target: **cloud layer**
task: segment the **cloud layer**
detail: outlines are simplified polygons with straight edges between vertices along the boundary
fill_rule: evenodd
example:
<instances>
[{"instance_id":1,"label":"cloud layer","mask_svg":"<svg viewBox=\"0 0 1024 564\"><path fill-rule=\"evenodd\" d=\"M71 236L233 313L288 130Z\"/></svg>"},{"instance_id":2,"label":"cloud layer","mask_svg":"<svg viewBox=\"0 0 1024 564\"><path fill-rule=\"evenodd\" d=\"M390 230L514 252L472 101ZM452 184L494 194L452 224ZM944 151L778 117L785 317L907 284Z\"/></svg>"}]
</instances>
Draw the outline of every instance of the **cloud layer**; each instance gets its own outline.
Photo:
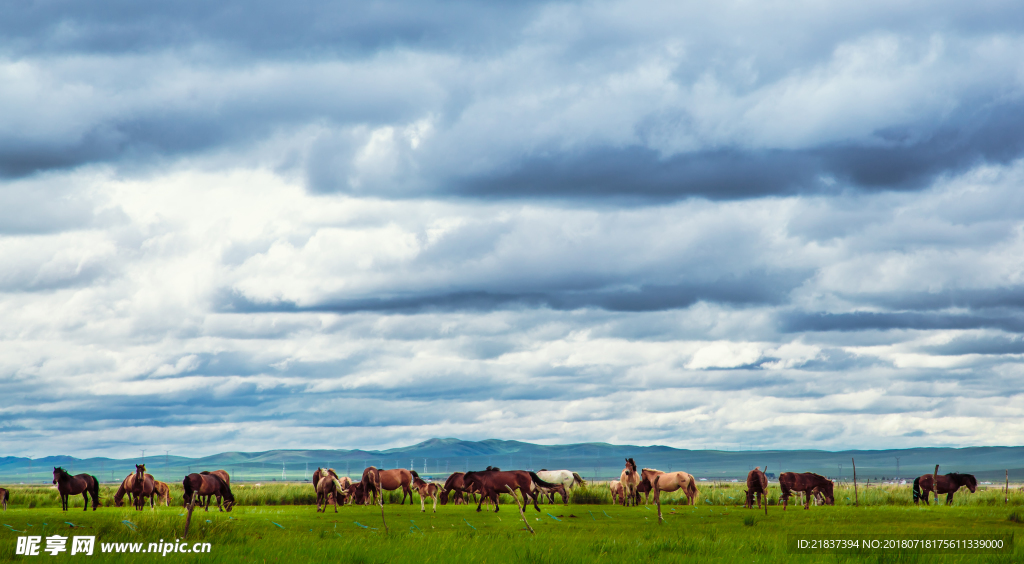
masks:
<instances>
[{"instance_id":1,"label":"cloud layer","mask_svg":"<svg viewBox=\"0 0 1024 564\"><path fill-rule=\"evenodd\" d=\"M0 24L0 243L0 395L0 425L10 454L131 454L138 445L184 450L199 433L209 440L205 452L295 447L384 448L435 436L648 444L832 448L1020 444L1024 316L1024 191L1021 9L1014 4L832 7L798 4L782 9L730 4L698 9L659 4L315 3L122 5L26 4Z\"/></svg>"}]
</instances>

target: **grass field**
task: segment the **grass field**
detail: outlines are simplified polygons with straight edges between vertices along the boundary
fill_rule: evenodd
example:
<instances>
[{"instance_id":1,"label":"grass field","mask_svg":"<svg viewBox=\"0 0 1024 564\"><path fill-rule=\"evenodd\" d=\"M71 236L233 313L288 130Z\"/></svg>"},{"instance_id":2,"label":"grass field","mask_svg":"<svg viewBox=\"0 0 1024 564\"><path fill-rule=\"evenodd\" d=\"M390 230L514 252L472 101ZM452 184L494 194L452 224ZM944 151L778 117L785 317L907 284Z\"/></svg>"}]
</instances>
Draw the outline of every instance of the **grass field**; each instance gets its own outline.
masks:
<instances>
[{"instance_id":1,"label":"grass field","mask_svg":"<svg viewBox=\"0 0 1024 564\"><path fill-rule=\"evenodd\" d=\"M61 513L56 496L47 488L15 488L9 510L0 516L0 562L26 559L14 555L16 537L28 535L93 535L98 538L95 556L41 554L44 561L86 558L85 562L134 561L164 558L192 562L495 562L613 562L636 561L680 562L697 559L730 562L1024 562L1024 547L1016 545L1011 553L994 555L893 553L881 555L803 555L787 553L788 533L930 534L1003 533L1024 535L1024 499L1016 492L1012 505L1003 505L1002 492L991 491L959 496L953 507L918 507L902 501L910 495L907 488L861 492L862 508L846 504L845 491L837 492L837 506L810 509L771 507L768 512L742 509L742 491L734 484L716 488L705 484L698 507L673 505L674 495L665 502L666 523L658 525L655 507L623 508L605 503L604 488L596 487L576 493L577 501L592 502L569 505L542 505L540 514L529 507L527 514L536 535L526 532L515 505L504 505L498 514L463 506L439 506L437 514L420 512L418 506L385 505L389 533L383 530L379 507L348 506L319 515L312 506L299 505L310 485L234 488L242 505L230 513L196 511L188 541L211 543L210 554L101 554L100 543L141 543L144 551L150 542L171 541L182 535L185 519L181 505L142 511L105 507L95 512L81 512L81 497L74 499L71 512ZM114 491L106 490L102 496L108 502Z\"/></svg>"}]
</instances>

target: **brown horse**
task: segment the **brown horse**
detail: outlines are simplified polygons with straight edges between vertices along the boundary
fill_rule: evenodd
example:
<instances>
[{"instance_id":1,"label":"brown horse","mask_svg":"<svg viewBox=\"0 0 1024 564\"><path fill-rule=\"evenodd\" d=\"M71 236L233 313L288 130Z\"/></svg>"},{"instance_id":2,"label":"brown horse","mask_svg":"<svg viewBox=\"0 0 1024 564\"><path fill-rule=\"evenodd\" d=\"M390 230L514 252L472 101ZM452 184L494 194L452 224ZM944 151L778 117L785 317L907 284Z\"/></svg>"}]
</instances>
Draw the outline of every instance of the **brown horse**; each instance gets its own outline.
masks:
<instances>
[{"instance_id":1,"label":"brown horse","mask_svg":"<svg viewBox=\"0 0 1024 564\"><path fill-rule=\"evenodd\" d=\"M532 499L535 510L540 511L537 499L533 494L534 484L549 488L557 485L541 480L533 471L508 471L486 470L484 471L469 472L464 475L464 481L480 491L482 495L476 511L480 511L484 499L490 499L495 507L495 512L499 512L499 493L509 493L509 487L513 491L518 489L523 497L525 506Z\"/></svg>"},{"instance_id":2,"label":"brown horse","mask_svg":"<svg viewBox=\"0 0 1024 564\"><path fill-rule=\"evenodd\" d=\"M746 481L747 486L745 508L753 508L754 499L756 494L757 506L759 510L761 507L762 495L767 506L767 499L768 479L758 466L756 468L749 472Z\"/></svg>"},{"instance_id":3,"label":"brown horse","mask_svg":"<svg viewBox=\"0 0 1024 564\"><path fill-rule=\"evenodd\" d=\"M620 480L613 480L609 482L610 491L613 497L613 500L617 503L624 503L625 495L624 489Z\"/></svg>"},{"instance_id":4,"label":"brown horse","mask_svg":"<svg viewBox=\"0 0 1024 564\"><path fill-rule=\"evenodd\" d=\"M561 495L563 505L568 505L568 493L563 483L551 482L557 484L553 487L545 487L535 484L534 494L538 499L542 499L542 496L546 496L549 504L554 504L554 497L556 493Z\"/></svg>"},{"instance_id":5,"label":"brown horse","mask_svg":"<svg viewBox=\"0 0 1024 564\"><path fill-rule=\"evenodd\" d=\"M186 507L190 505L194 506L201 496L216 496L224 500L222 511L231 512L235 500L228 484L218 475L211 473L193 473L186 476L182 482L184 490L183 499ZM209 503L204 510L209 511Z\"/></svg>"},{"instance_id":6,"label":"brown horse","mask_svg":"<svg viewBox=\"0 0 1024 564\"><path fill-rule=\"evenodd\" d=\"M354 492L354 502L361 504L365 504L370 500L373 504L377 504L377 495L380 495L381 503L383 503L383 493L381 489L381 483L380 472L375 466L370 466L365 468L361 478Z\"/></svg>"},{"instance_id":7,"label":"brown horse","mask_svg":"<svg viewBox=\"0 0 1024 564\"><path fill-rule=\"evenodd\" d=\"M788 500L792 492L802 492L805 496L805 509L809 509L810 498L819 493L823 494L828 505L834 505L833 482L825 477L810 472L802 473L785 472L779 475L779 482L782 492L782 498L785 510L788 505Z\"/></svg>"},{"instance_id":8,"label":"brown horse","mask_svg":"<svg viewBox=\"0 0 1024 564\"><path fill-rule=\"evenodd\" d=\"M324 471L322 475L318 476L316 487L317 499L317 512L321 512L321 504L323 507L323 512L326 512L327 505L333 502L336 514L338 511L338 500L345 497L347 493L337 476Z\"/></svg>"},{"instance_id":9,"label":"brown horse","mask_svg":"<svg viewBox=\"0 0 1024 564\"><path fill-rule=\"evenodd\" d=\"M135 474L133 473L127 476L122 482L115 494L113 500L115 506L120 508L123 504L123 498L127 495L130 503L134 505L134 501L131 492L132 485Z\"/></svg>"},{"instance_id":10,"label":"brown horse","mask_svg":"<svg viewBox=\"0 0 1024 564\"><path fill-rule=\"evenodd\" d=\"M929 500L929 493L935 491L937 501L939 494L947 494L946 502L947 506L952 503L954 493L961 487L966 486L972 494L976 491L977 483L975 476L968 474L952 473L938 476L938 490L933 485L933 474L922 475L913 481L913 500L916 505L922 497L926 505L930 505Z\"/></svg>"},{"instance_id":11,"label":"brown horse","mask_svg":"<svg viewBox=\"0 0 1024 564\"><path fill-rule=\"evenodd\" d=\"M433 512L436 512L439 493L441 489L437 483L429 483L422 480L418 475L414 478L413 485L419 495L421 502L421 512L425 512L425 498L431 498L433 501Z\"/></svg>"},{"instance_id":12,"label":"brown horse","mask_svg":"<svg viewBox=\"0 0 1024 564\"><path fill-rule=\"evenodd\" d=\"M655 503L660 503L660 493L681 490L686 495L689 505L694 505L699 492L696 485L696 481L693 476L686 472L681 471L675 472L664 472L654 469L644 468L641 472L642 482L651 484L654 492Z\"/></svg>"},{"instance_id":13,"label":"brown horse","mask_svg":"<svg viewBox=\"0 0 1024 564\"><path fill-rule=\"evenodd\" d=\"M158 499L162 499L166 506L170 506L170 502L169 485L163 482L154 480L154 491Z\"/></svg>"},{"instance_id":14,"label":"brown horse","mask_svg":"<svg viewBox=\"0 0 1024 564\"><path fill-rule=\"evenodd\" d=\"M212 471L203 471L199 474L206 475L214 475L218 477L226 483L230 488L230 476L228 472L222 469L218 470ZM215 496L219 509L223 510L222 505L222 496L215 494L213 496L207 495L204 499L200 499L199 506L208 506L211 501L211 498Z\"/></svg>"},{"instance_id":15,"label":"brown horse","mask_svg":"<svg viewBox=\"0 0 1024 564\"><path fill-rule=\"evenodd\" d=\"M155 480L152 475L146 474L146 469L144 464L141 465L136 465L136 469L131 486L131 492L134 497L134 505L137 510L141 511L144 507L145 497L150 497L151 509L155 509L154 499Z\"/></svg>"},{"instance_id":16,"label":"brown horse","mask_svg":"<svg viewBox=\"0 0 1024 564\"><path fill-rule=\"evenodd\" d=\"M382 490L393 491L401 488L403 492L403 496L401 504L404 505L407 495L411 503L413 503L413 496L411 487L414 479L419 477L415 471L399 468L400 469L379 470L379 483Z\"/></svg>"},{"instance_id":17,"label":"brown horse","mask_svg":"<svg viewBox=\"0 0 1024 564\"><path fill-rule=\"evenodd\" d=\"M0 506L2 506L3 511L6 511L9 498L9 491L3 488L0 488Z\"/></svg>"},{"instance_id":18,"label":"brown horse","mask_svg":"<svg viewBox=\"0 0 1024 564\"><path fill-rule=\"evenodd\" d=\"M632 458L626 458L625 467L620 476L620 481L625 492L625 496L623 504L625 506L631 504L638 505L639 499L637 488L642 479L638 471L635 462Z\"/></svg>"},{"instance_id":19,"label":"brown horse","mask_svg":"<svg viewBox=\"0 0 1024 564\"><path fill-rule=\"evenodd\" d=\"M455 472L450 475L441 489L440 498L441 505L446 505L453 491L455 496L452 496L456 504L460 501L465 502L464 494L476 494L471 485L465 482L465 473L461 472Z\"/></svg>"},{"instance_id":20,"label":"brown horse","mask_svg":"<svg viewBox=\"0 0 1024 564\"><path fill-rule=\"evenodd\" d=\"M350 496L350 487L353 481L348 477L339 477L335 470L331 468L324 469L319 467L314 473L312 479L315 492L320 479L326 476L338 481L343 498L342 503L350 503L352 500ZM334 494L330 493L327 500L328 503L337 503Z\"/></svg>"},{"instance_id":21,"label":"brown horse","mask_svg":"<svg viewBox=\"0 0 1024 564\"><path fill-rule=\"evenodd\" d=\"M92 495L92 502L94 511L99 507L99 485L98 481L94 476L87 474L80 474L73 477L60 467L53 468L53 483L57 484L57 488L62 500L62 510L67 512L69 504L69 495L73 495L82 494L84 501L84 511L88 510L89 495Z\"/></svg>"}]
</instances>

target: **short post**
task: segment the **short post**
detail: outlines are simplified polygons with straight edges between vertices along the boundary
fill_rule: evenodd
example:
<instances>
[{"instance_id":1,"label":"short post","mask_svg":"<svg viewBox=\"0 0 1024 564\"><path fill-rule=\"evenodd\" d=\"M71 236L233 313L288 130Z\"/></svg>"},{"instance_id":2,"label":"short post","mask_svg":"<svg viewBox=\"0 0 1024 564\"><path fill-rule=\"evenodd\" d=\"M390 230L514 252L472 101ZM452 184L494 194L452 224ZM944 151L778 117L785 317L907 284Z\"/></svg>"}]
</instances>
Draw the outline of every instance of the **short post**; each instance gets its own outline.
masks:
<instances>
[{"instance_id":1,"label":"short post","mask_svg":"<svg viewBox=\"0 0 1024 564\"><path fill-rule=\"evenodd\" d=\"M516 503L520 513L521 517L525 524L527 529L531 534L535 534L535 532L530 525L524 511L522 506L519 501L518 497L515 492L510 486L506 484L506 487L512 496Z\"/></svg>"},{"instance_id":2,"label":"short post","mask_svg":"<svg viewBox=\"0 0 1024 564\"><path fill-rule=\"evenodd\" d=\"M185 529L182 538L183 541L187 539L191 519L195 503L195 498L198 494L194 492L192 502L188 504L188 508L187 513Z\"/></svg>"},{"instance_id":3,"label":"short post","mask_svg":"<svg viewBox=\"0 0 1024 564\"><path fill-rule=\"evenodd\" d=\"M938 471L939 467L939 464L936 464L933 474L932 489L933 489L936 505L938 505L939 495L937 476Z\"/></svg>"},{"instance_id":4,"label":"short post","mask_svg":"<svg viewBox=\"0 0 1024 564\"><path fill-rule=\"evenodd\" d=\"M658 518L659 525L664 521L663 519L660 502L660 491L659 487L660 475L655 477L653 485L654 498L657 506Z\"/></svg>"},{"instance_id":5,"label":"short post","mask_svg":"<svg viewBox=\"0 0 1024 564\"><path fill-rule=\"evenodd\" d=\"M1005 470L1006 474L1006 482L1004 498L1004 505L1008 503L1008 470L1009 469Z\"/></svg>"},{"instance_id":6,"label":"short post","mask_svg":"<svg viewBox=\"0 0 1024 564\"><path fill-rule=\"evenodd\" d=\"M764 508L766 517L768 513L768 489L766 472L768 467L767 463L764 467L763 475L765 476L765 485L763 494L764 502Z\"/></svg>"},{"instance_id":7,"label":"short post","mask_svg":"<svg viewBox=\"0 0 1024 564\"><path fill-rule=\"evenodd\" d=\"M853 467L853 479L855 491L855 506L859 506L859 502L857 486L856 470L855 461L852 457L851 460Z\"/></svg>"},{"instance_id":8,"label":"short post","mask_svg":"<svg viewBox=\"0 0 1024 564\"><path fill-rule=\"evenodd\" d=\"M380 483L379 472L377 474L377 486L379 497L379 505L381 510L382 518L383 525L386 533L389 532L386 522L384 509L383 494L383 490Z\"/></svg>"}]
</instances>

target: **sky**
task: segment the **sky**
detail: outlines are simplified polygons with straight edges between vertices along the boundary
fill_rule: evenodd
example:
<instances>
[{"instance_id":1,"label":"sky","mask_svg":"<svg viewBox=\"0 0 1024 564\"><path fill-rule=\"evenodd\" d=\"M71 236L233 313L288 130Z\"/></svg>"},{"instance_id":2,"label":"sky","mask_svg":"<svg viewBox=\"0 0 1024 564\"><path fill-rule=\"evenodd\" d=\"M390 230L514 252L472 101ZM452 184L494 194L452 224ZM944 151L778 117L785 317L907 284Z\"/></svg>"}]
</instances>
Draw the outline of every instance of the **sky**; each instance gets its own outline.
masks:
<instances>
[{"instance_id":1,"label":"sky","mask_svg":"<svg viewBox=\"0 0 1024 564\"><path fill-rule=\"evenodd\" d=\"M685 448L893 448L1022 444L1024 433L1024 33L1024 4L1012 1L758 2L197 1L53 0L7 4L0 19L0 434L4 455L133 456L144 448L188 456L285 448L391 448L435 437L513 439L548 444L594 441Z\"/></svg>"}]
</instances>

